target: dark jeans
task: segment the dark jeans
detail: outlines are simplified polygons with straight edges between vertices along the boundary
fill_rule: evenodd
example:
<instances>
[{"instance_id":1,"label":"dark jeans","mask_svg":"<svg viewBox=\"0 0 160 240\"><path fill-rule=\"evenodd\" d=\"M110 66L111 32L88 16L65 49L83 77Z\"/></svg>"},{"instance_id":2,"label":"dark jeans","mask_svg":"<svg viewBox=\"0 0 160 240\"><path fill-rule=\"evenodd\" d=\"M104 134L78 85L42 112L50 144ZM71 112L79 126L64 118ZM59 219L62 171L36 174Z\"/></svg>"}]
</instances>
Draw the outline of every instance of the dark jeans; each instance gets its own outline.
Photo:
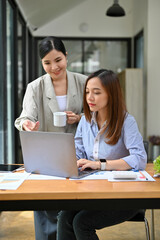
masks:
<instances>
[{"instance_id":1,"label":"dark jeans","mask_svg":"<svg viewBox=\"0 0 160 240\"><path fill-rule=\"evenodd\" d=\"M58 216L57 231L57 240L97 240L99 239L96 233L96 229L101 229L105 227L111 226L116 224L121 223L131 218L136 214L138 210L111 211L103 211L93 210L89 211L85 210L80 210L82 211L63 211L59 212Z\"/></svg>"},{"instance_id":2,"label":"dark jeans","mask_svg":"<svg viewBox=\"0 0 160 240\"><path fill-rule=\"evenodd\" d=\"M35 239L38 240L56 240L57 226L57 219L58 211L34 211L34 215L35 233Z\"/></svg>"}]
</instances>

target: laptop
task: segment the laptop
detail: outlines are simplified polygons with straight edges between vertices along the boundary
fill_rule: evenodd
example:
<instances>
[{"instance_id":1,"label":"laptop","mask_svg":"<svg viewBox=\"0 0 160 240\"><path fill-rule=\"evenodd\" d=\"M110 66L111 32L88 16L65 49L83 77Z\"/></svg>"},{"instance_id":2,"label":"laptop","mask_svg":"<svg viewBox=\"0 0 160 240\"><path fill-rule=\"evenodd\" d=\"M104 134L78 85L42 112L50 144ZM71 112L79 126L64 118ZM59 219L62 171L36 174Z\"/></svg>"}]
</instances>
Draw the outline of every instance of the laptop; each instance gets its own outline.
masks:
<instances>
[{"instance_id":1,"label":"laptop","mask_svg":"<svg viewBox=\"0 0 160 240\"><path fill-rule=\"evenodd\" d=\"M77 164L76 154L74 140L74 135L70 133L52 132L38 132L20 131L20 138L22 150L24 165L26 171L28 172L41 174L55 176L71 178L81 178L85 176L90 175L98 170L78 171Z\"/></svg>"}]
</instances>

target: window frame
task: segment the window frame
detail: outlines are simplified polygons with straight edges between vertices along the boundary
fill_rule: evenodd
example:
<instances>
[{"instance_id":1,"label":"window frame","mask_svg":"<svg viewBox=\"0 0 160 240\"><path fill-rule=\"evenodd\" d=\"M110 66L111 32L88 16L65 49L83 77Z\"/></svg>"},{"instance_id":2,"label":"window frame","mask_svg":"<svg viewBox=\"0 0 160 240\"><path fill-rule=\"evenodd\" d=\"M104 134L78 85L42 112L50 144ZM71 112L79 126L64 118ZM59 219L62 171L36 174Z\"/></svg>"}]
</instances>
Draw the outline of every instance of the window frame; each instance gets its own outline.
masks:
<instances>
[{"instance_id":1,"label":"window frame","mask_svg":"<svg viewBox=\"0 0 160 240\"><path fill-rule=\"evenodd\" d=\"M141 37L143 36L144 38L144 30L142 29L139 33L134 36L134 68L137 68L137 60L136 62L137 58L137 50L136 52L137 48L137 44L138 46L137 42L140 38ZM144 48L143 50L143 55L144 53ZM144 64L144 60L143 61L143 66ZM142 57L144 58L144 56Z\"/></svg>"},{"instance_id":2,"label":"window frame","mask_svg":"<svg viewBox=\"0 0 160 240\"><path fill-rule=\"evenodd\" d=\"M81 37L61 37L59 38L63 41L65 40L78 41L82 41L82 63L84 63L85 55L85 51L84 47L85 41L126 41L127 43L127 66L125 67L130 68L131 66L131 38L108 38L100 37L102 38L86 37L87 38ZM35 37L35 48L34 52L35 60L35 65L36 71L35 69L34 79L38 78L39 77L38 72L38 41L39 41L45 38L45 36L41 37ZM84 74L84 64L82 64L82 72L80 73Z\"/></svg>"}]
</instances>

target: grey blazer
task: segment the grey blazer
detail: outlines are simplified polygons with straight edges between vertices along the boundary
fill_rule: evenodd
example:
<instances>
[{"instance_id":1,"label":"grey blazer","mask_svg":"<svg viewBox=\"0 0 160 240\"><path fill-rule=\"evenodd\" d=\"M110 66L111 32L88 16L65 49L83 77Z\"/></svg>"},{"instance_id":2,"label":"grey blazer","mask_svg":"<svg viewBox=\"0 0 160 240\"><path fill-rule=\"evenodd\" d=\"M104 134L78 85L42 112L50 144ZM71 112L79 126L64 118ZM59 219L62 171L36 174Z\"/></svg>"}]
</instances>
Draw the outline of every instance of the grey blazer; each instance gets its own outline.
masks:
<instances>
[{"instance_id":1,"label":"grey blazer","mask_svg":"<svg viewBox=\"0 0 160 240\"><path fill-rule=\"evenodd\" d=\"M34 122L39 121L40 125L39 131L54 132L69 132L74 134L76 130L77 124L68 124L64 127L55 127L53 124L53 113L59 111L59 107L56 98L53 85L49 74L45 74L32 82L28 84L25 95L23 101L23 108L21 113L19 117L15 121L15 127L21 131L24 120L28 119ZM76 114L82 113L83 103L83 92L85 83L87 76L80 74L67 71L68 86L67 95L67 104L66 111L72 111Z\"/></svg>"}]
</instances>

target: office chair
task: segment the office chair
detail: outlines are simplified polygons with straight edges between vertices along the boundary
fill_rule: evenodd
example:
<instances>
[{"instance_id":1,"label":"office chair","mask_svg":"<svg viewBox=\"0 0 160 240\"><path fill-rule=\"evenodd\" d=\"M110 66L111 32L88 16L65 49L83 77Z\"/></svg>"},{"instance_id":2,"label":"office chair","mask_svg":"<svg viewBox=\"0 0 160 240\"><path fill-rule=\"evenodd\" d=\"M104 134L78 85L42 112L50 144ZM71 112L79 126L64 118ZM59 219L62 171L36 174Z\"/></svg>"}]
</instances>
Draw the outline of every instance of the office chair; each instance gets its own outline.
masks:
<instances>
[{"instance_id":1,"label":"office chair","mask_svg":"<svg viewBox=\"0 0 160 240\"><path fill-rule=\"evenodd\" d=\"M139 210L137 214L135 216L128 220L128 221L139 222L144 222L145 226L146 234L146 239L149 240L150 240L150 233L148 221L145 216L145 211L147 210L143 209L140 209L142 210Z\"/></svg>"},{"instance_id":2,"label":"office chair","mask_svg":"<svg viewBox=\"0 0 160 240\"><path fill-rule=\"evenodd\" d=\"M127 221L142 222L144 222L145 226L146 234L146 239L149 240L150 240L150 233L148 221L145 216L145 213L146 209L140 209L136 215ZM147 155L148 157L148 141L143 141L145 150L146 150ZM153 211L152 209L151 211ZM148 161L148 158L147 159Z\"/></svg>"}]
</instances>

